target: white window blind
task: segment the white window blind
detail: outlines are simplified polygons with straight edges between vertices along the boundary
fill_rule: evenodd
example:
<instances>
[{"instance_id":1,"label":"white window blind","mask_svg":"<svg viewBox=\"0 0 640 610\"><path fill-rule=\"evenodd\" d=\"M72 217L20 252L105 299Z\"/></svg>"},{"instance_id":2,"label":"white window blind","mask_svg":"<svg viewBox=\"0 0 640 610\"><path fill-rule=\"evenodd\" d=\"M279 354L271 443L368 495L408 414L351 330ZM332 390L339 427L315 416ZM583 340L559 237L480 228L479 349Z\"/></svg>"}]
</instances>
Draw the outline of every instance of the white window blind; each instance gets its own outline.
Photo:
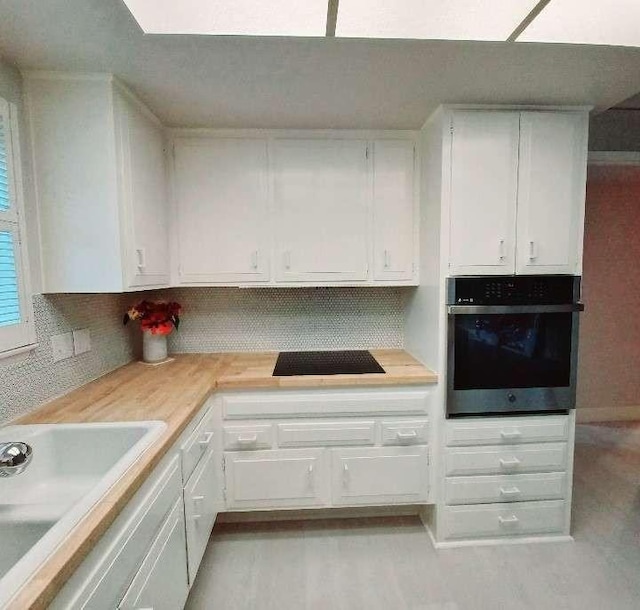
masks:
<instances>
[{"instance_id":1,"label":"white window blind","mask_svg":"<svg viewBox=\"0 0 640 610\"><path fill-rule=\"evenodd\" d=\"M35 342L27 277L23 263L26 258L23 252L23 227L20 214L21 192L17 138L17 130L14 112L15 108L0 98L0 357L24 348Z\"/></svg>"}]
</instances>

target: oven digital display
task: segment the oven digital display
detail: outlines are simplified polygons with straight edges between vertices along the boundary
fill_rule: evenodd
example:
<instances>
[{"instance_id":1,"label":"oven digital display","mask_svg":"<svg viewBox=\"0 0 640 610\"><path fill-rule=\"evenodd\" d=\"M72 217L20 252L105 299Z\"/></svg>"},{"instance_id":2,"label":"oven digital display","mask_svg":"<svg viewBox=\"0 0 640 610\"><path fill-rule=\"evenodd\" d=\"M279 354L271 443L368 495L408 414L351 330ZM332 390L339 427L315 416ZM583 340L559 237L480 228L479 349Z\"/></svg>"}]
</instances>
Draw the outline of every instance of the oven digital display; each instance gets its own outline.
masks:
<instances>
[{"instance_id":1,"label":"oven digital display","mask_svg":"<svg viewBox=\"0 0 640 610\"><path fill-rule=\"evenodd\" d=\"M454 347L455 363L454 390L561 387L570 386L571 364L572 316L568 313L528 313L524 314L494 314L472 315L460 314L455 316L455 342Z\"/></svg>"}]
</instances>

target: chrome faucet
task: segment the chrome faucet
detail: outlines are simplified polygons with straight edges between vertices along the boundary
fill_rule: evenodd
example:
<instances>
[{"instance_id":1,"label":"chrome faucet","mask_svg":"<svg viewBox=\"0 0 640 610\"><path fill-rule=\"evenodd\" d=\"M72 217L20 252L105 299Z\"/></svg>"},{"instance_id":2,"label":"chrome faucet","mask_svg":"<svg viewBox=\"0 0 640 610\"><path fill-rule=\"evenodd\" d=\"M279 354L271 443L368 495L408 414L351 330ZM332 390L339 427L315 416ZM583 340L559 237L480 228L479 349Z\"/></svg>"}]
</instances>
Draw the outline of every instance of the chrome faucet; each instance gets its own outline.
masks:
<instances>
[{"instance_id":1,"label":"chrome faucet","mask_svg":"<svg viewBox=\"0 0 640 610\"><path fill-rule=\"evenodd\" d=\"M0 444L0 478L14 476L19 474L25 470L31 461L33 455L33 451L31 446L23 442L5 442Z\"/></svg>"}]
</instances>

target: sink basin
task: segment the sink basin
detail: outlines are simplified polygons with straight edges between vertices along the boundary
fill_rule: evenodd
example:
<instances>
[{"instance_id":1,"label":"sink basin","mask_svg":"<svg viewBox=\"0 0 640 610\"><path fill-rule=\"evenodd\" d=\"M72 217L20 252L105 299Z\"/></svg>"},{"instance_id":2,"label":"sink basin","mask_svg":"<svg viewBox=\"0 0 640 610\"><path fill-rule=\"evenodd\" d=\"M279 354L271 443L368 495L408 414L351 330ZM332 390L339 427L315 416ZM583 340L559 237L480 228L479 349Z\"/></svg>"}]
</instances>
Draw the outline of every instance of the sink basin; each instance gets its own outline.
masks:
<instances>
[{"instance_id":1,"label":"sink basin","mask_svg":"<svg viewBox=\"0 0 640 610\"><path fill-rule=\"evenodd\" d=\"M0 479L0 609L10 599L28 577L56 548L78 522L139 457L150 444L159 437L166 428L166 423L158 421L113 423L16 425L0 428L0 442L19 441L28 443L33 449L33 459L25 471L13 477Z\"/></svg>"}]
</instances>

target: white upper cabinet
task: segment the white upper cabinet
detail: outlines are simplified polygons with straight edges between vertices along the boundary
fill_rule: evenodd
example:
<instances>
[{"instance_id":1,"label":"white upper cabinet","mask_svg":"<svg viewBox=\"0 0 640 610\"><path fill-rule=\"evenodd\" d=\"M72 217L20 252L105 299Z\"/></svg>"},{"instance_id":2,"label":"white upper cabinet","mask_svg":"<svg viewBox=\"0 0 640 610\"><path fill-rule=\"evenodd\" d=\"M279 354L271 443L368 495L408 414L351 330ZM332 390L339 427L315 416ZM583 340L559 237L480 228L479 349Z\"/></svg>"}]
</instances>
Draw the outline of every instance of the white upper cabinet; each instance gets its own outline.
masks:
<instances>
[{"instance_id":1,"label":"white upper cabinet","mask_svg":"<svg viewBox=\"0 0 640 610\"><path fill-rule=\"evenodd\" d=\"M232 284L237 283L264 282L269 279L270 242L269 237L267 140L230 138L177 138L174 143L174 189L176 206L178 241L178 283Z\"/></svg>"},{"instance_id":2,"label":"white upper cabinet","mask_svg":"<svg viewBox=\"0 0 640 610\"><path fill-rule=\"evenodd\" d=\"M373 159L373 204L374 226L373 255L375 280L413 280L415 271L417 222L414 175L415 159L415 145L412 141L402 140L382 140L374 142Z\"/></svg>"},{"instance_id":3,"label":"white upper cabinet","mask_svg":"<svg viewBox=\"0 0 640 610\"><path fill-rule=\"evenodd\" d=\"M520 116L520 135L517 212L517 254L516 273L523 274L556 273L579 274L581 267L582 237L583 230L585 186L586 180L587 118L585 113L574 113L522 112Z\"/></svg>"},{"instance_id":4,"label":"white upper cabinet","mask_svg":"<svg viewBox=\"0 0 640 610\"><path fill-rule=\"evenodd\" d=\"M368 248L370 185L368 146L367 141L334 139L318 140L281 139L273 142L273 160L274 220L276 228L276 279L285 282L320 282L365 281L368 276Z\"/></svg>"},{"instance_id":5,"label":"white upper cabinet","mask_svg":"<svg viewBox=\"0 0 640 610\"><path fill-rule=\"evenodd\" d=\"M451 115L450 251L449 275L530 274L581 274L587 146L587 111L530 111L454 110Z\"/></svg>"},{"instance_id":6,"label":"white upper cabinet","mask_svg":"<svg viewBox=\"0 0 640 610\"><path fill-rule=\"evenodd\" d=\"M44 292L119 292L146 287L165 287L169 281L168 216L163 128L154 116L122 85L110 75L75 75L37 72L26 74L25 84L40 227Z\"/></svg>"},{"instance_id":7,"label":"white upper cabinet","mask_svg":"<svg viewBox=\"0 0 640 610\"><path fill-rule=\"evenodd\" d=\"M518 169L518 140L519 124L518 113L496 112L454 112L452 127L450 214L451 235L450 240L450 275L493 274L508 274L513 272L515 255L515 222Z\"/></svg>"}]
</instances>

